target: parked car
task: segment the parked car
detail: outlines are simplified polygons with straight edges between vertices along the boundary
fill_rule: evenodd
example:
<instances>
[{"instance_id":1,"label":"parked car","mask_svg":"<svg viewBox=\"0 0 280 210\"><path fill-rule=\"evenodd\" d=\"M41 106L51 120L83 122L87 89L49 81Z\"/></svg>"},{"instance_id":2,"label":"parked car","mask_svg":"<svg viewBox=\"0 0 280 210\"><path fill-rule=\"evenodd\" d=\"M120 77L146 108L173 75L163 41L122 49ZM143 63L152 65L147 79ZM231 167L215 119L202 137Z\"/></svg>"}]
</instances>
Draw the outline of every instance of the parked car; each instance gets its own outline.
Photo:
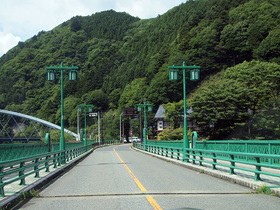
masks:
<instances>
[{"instance_id":1,"label":"parked car","mask_svg":"<svg viewBox=\"0 0 280 210\"><path fill-rule=\"evenodd\" d=\"M140 142L142 140L138 137L132 137L132 142Z\"/></svg>"},{"instance_id":2,"label":"parked car","mask_svg":"<svg viewBox=\"0 0 280 210\"><path fill-rule=\"evenodd\" d=\"M122 138L123 142L123 143L127 143L127 142L126 138Z\"/></svg>"}]
</instances>

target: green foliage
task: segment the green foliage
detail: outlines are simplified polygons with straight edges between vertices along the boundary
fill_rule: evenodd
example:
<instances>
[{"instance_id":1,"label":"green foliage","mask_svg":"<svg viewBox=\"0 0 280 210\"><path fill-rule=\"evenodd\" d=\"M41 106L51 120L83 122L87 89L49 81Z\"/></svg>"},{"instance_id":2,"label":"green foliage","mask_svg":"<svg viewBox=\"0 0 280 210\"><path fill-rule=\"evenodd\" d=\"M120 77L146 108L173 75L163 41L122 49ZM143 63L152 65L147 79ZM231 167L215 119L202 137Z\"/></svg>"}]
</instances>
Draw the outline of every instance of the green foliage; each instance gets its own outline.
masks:
<instances>
[{"instance_id":1,"label":"green foliage","mask_svg":"<svg viewBox=\"0 0 280 210\"><path fill-rule=\"evenodd\" d=\"M267 186L268 185L264 184L257 189L256 190L257 193L266 194L267 194ZM268 192L268 194L269 194L269 193Z\"/></svg>"},{"instance_id":2,"label":"green foliage","mask_svg":"<svg viewBox=\"0 0 280 210\"><path fill-rule=\"evenodd\" d=\"M73 18L73 20L77 19L77 18L81 20L82 27L85 31L90 37L95 37L103 39L107 39L122 40L123 36L124 36L126 31L131 28L131 23L136 22L134 21L139 21L139 18L133 17L126 13L118 13L112 10L101 12L100 12L84 18L79 17Z\"/></svg>"},{"instance_id":3,"label":"green foliage","mask_svg":"<svg viewBox=\"0 0 280 210\"><path fill-rule=\"evenodd\" d=\"M147 87L146 84L146 79L144 78L140 79L139 77L139 79L135 79L132 83L127 85L124 90L120 98L119 102L119 106L122 107L134 107L135 105L136 104L142 101L145 96L145 92Z\"/></svg>"},{"instance_id":4,"label":"green foliage","mask_svg":"<svg viewBox=\"0 0 280 210\"><path fill-rule=\"evenodd\" d=\"M56 130L54 129L50 131L51 142L60 142L61 132L60 130ZM66 142L73 141L77 140L74 138L76 137L74 137L71 135L65 132L64 133L64 137Z\"/></svg>"},{"instance_id":5,"label":"green foliage","mask_svg":"<svg viewBox=\"0 0 280 210\"><path fill-rule=\"evenodd\" d=\"M159 133L158 138L158 140L169 141L179 140L183 140L184 132L184 128L182 127L178 127L180 128L172 129L167 128L163 130L163 131ZM188 140L191 140L191 137L192 133L191 129L187 129L189 130L187 132Z\"/></svg>"},{"instance_id":6,"label":"green foliage","mask_svg":"<svg viewBox=\"0 0 280 210\"><path fill-rule=\"evenodd\" d=\"M102 116L103 120L102 121L104 131L103 132L103 137L104 139L108 139L112 140L114 139L118 139L120 138L119 133L120 132L119 127L119 113L116 111L110 110Z\"/></svg>"},{"instance_id":7,"label":"green foliage","mask_svg":"<svg viewBox=\"0 0 280 210\"><path fill-rule=\"evenodd\" d=\"M158 138L158 140L170 141L175 140L183 140L183 137L184 129L181 127L173 130L172 130L168 128L163 130L163 131L159 133Z\"/></svg>"},{"instance_id":8,"label":"green foliage","mask_svg":"<svg viewBox=\"0 0 280 210\"><path fill-rule=\"evenodd\" d=\"M36 198L40 197L40 194L34 189L30 189L32 190L22 192L22 194L23 200L30 199L34 197Z\"/></svg>"},{"instance_id":9,"label":"green foliage","mask_svg":"<svg viewBox=\"0 0 280 210\"><path fill-rule=\"evenodd\" d=\"M71 30L74 32L76 32L80 30L81 28L81 24L78 18L73 18L73 21L71 23Z\"/></svg>"},{"instance_id":10,"label":"green foliage","mask_svg":"<svg viewBox=\"0 0 280 210\"><path fill-rule=\"evenodd\" d=\"M180 120L181 122L183 118L182 117L184 114L184 103L182 99L180 102L176 103L168 103L164 105L163 106L165 110L165 120L170 122L171 128L175 129L179 127L180 125Z\"/></svg>"},{"instance_id":11,"label":"green foliage","mask_svg":"<svg viewBox=\"0 0 280 210\"><path fill-rule=\"evenodd\" d=\"M106 110L108 106L108 98L106 94L100 89L98 90L91 91L83 95L82 100L86 102L86 104L90 104L93 105L93 110L96 111Z\"/></svg>"},{"instance_id":12,"label":"green foliage","mask_svg":"<svg viewBox=\"0 0 280 210\"><path fill-rule=\"evenodd\" d=\"M220 44L225 47L227 54L231 56L234 64L242 63L245 60L251 60L253 56L254 58L253 51L259 47L262 48L263 43L262 43L273 30L279 28L280 21L279 18L280 12L279 8L279 4L275 1L267 1L265 0L261 1L251 0L229 11L229 20L228 25L226 25L221 33L221 40ZM279 42L276 37L273 37L273 41ZM260 57L260 52L256 52L256 56ZM262 58L267 59L264 54ZM267 47L266 50L270 50ZM280 57L276 55L275 57ZM260 51L260 49L256 51Z\"/></svg>"},{"instance_id":13,"label":"green foliage","mask_svg":"<svg viewBox=\"0 0 280 210\"><path fill-rule=\"evenodd\" d=\"M264 139L279 139L280 137L280 119L279 98L276 105L274 100L270 100L262 109L258 110L254 116L253 115L251 119L252 121L252 125L249 138L254 139L260 137Z\"/></svg>"},{"instance_id":14,"label":"green foliage","mask_svg":"<svg viewBox=\"0 0 280 210\"><path fill-rule=\"evenodd\" d=\"M204 136L210 136L210 139L221 139L225 138L239 125L249 120L248 110L250 110L254 113L265 105L269 99L273 99L274 108L278 104L278 100L280 87L280 65L273 63L254 61L249 62L245 62L234 67L230 68L211 78L208 83L199 90L192 100L192 106L193 110L192 117L202 129L201 132Z\"/></svg>"},{"instance_id":15,"label":"green foliage","mask_svg":"<svg viewBox=\"0 0 280 210\"><path fill-rule=\"evenodd\" d=\"M133 107L145 97L156 107L169 102L177 102L182 100L182 79L177 82L168 81L168 66L179 65L184 61L188 64L201 66L201 79L207 78L212 75L234 65L255 59L280 64L279 55L279 42L280 8L279 1L271 0L197 0L184 3L153 19L141 20L126 13L119 13L111 10L98 13L85 17L77 16L65 22L48 32L42 31L25 42L21 42L0 58L0 108L20 112L41 118L57 124L60 124L60 95L59 72L56 73L57 81L46 81L46 66L59 66L62 61L65 66L79 66L78 81L68 81L66 72L64 73L65 125L72 126L76 125L75 110L77 105L82 103L93 104L95 111L100 110L104 111L126 107ZM252 97L249 97L246 89L242 89L234 78L228 78L228 82L233 83L230 87L226 81L216 82L217 89L214 94L204 88L200 97L209 100L216 100L220 103L209 101L209 104L215 104L221 107L208 107L211 112L207 113L208 108L205 104L199 109L207 108L203 114L196 117L201 126L207 126L211 123L222 125L226 117L233 119L222 133L226 134L231 131L236 123L244 122L247 117L244 110L249 107L253 110L259 110L270 97L265 84L261 85L264 89L258 92L251 86ZM192 92L199 83L187 82L187 94ZM228 97L224 99L227 94L235 96L241 102L233 101ZM242 78L246 80L250 81L250 76ZM219 115L213 112L217 108ZM242 94L247 97L242 100Z\"/></svg>"},{"instance_id":16,"label":"green foliage","mask_svg":"<svg viewBox=\"0 0 280 210\"><path fill-rule=\"evenodd\" d=\"M279 50L280 46L280 28L278 29L272 30L265 39L261 42L259 46L254 52L256 57L261 59L263 60L275 62L279 64L280 64L280 59L279 61L280 54Z\"/></svg>"}]
</instances>

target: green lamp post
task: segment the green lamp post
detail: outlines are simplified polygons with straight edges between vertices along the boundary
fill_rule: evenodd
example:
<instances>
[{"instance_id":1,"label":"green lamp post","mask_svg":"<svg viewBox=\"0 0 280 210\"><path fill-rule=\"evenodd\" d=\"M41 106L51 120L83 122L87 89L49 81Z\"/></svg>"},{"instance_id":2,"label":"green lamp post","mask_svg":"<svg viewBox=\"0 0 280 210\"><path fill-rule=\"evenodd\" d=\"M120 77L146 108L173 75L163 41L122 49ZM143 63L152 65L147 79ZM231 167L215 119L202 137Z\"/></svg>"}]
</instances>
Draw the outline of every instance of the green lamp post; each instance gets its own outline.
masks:
<instances>
[{"instance_id":1,"label":"green lamp post","mask_svg":"<svg viewBox=\"0 0 280 210\"><path fill-rule=\"evenodd\" d=\"M64 67L63 64L62 62L60 67L56 67L50 66L51 67L46 67L47 71L47 77L49 81L51 81L55 80L55 77L56 71L60 71L61 75L61 129L60 146L60 150L65 150L65 146L64 129L64 118L63 103L64 105L63 98L63 70L68 70L69 74L69 80L76 80L77 78L77 71L79 68L74 66L70 67Z\"/></svg>"},{"instance_id":2,"label":"green lamp post","mask_svg":"<svg viewBox=\"0 0 280 210\"><path fill-rule=\"evenodd\" d=\"M85 130L84 128L85 137L84 146L88 145L87 144L87 138L86 134L87 136L86 131L86 117L87 109L88 107L88 112L92 112L92 109L93 105L86 105L86 103L83 105L78 105L78 112L82 112L82 108L84 108L85 120Z\"/></svg>"},{"instance_id":3,"label":"green lamp post","mask_svg":"<svg viewBox=\"0 0 280 210\"><path fill-rule=\"evenodd\" d=\"M144 149L146 152L147 138L147 131L146 126L147 128L146 121L146 106L148 109L148 111L152 111L152 106L154 105L150 104L146 104L146 100L144 100L144 104L137 104L137 109L140 113L141 112L143 107L144 111L144 125L143 132L144 140L143 138L144 142Z\"/></svg>"},{"instance_id":4,"label":"green lamp post","mask_svg":"<svg viewBox=\"0 0 280 210\"><path fill-rule=\"evenodd\" d=\"M169 79L172 80L177 80L178 78L178 74L179 70L177 69L182 69L183 71L183 86L184 112L184 128L183 147L183 161L186 161L186 148L189 148L189 144L187 134L187 122L186 103L186 77L185 79L186 73L186 69L191 69L190 72L190 80L192 81L196 81L200 79L200 66L185 66L185 62L183 62L183 66L171 66L167 67L172 70L169 71Z\"/></svg>"}]
</instances>

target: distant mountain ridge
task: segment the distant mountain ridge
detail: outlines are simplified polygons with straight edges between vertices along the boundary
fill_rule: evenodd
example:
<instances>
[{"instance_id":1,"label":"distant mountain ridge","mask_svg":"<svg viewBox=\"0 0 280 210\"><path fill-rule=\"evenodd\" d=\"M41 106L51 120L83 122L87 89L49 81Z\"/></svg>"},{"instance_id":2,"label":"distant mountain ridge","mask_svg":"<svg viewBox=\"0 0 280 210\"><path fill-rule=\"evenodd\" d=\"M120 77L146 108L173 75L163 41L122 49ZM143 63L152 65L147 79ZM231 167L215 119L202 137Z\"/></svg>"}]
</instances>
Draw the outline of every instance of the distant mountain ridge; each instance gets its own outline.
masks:
<instances>
[{"instance_id":1,"label":"distant mountain ridge","mask_svg":"<svg viewBox=\"0 0 280 210\"><path fill-rule=\"evenodd\" d=\"M65 116L66 125L71 126L76 125L76 106L84 102L94 105L95 110L107 110L135 106L142 98L146 98L156 106L163 103L181 100L182 85L180 81L173 83L169 82L167 67L174 64L180 66L184 60L188 64L201 66L201 79L242 62L255 59L263 61L280 63L279 53L280 41L280 12L279 0L191 0L171 9L166 13L155 18L144 20L111 10L98 13L86 17L76 16L47 32L42 31L26 41L20 43L0 58L0 109L6 109L32 115L59 124L60 112L60 83L47 81L45 67L59 65L62 61L65 66L79 66L78 81L73 82L68 80L65 72ZM187 83L187 91L189 92L196 88L197 83Z\"/></svg>"}]
</instances>

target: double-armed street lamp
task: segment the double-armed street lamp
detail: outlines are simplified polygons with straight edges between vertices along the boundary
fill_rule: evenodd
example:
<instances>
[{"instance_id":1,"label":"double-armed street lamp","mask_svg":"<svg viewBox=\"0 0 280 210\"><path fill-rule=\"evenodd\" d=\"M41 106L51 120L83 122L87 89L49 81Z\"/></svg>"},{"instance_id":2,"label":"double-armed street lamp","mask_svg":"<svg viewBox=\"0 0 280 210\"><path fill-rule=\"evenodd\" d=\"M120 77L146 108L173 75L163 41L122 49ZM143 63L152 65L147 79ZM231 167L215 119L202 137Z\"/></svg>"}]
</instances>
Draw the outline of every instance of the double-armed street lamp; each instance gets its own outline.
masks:
<instances>
[{"instance_id":1,"label":"double-armed street lamp","mask_svg":"<svg viewBox=\"0 0 280 210\"><path fill-rule=\"evenodd\" d=\"M47 77L49 81L51 81L55 80L55 75L56 71L60 71L61 75L61 129L60 146L60 150L65 150L65 146L64 129L64 118L63 103L64 105L63 98L63 70L68 70L69 74L69 80L77 80L77 73L78 67L73 66L71 67L64 67L62 62L60 67L55 67L51 66L45 68L49 71L47 71Z\"/></svg>"},{"instance_id":2,"label":"double-armed street lamp","mask_svg":"<svg viewBox=\"0 0 280 210\"><path fill-rule=\"evenodd\" d=\"M146 100L144 100L144 104L137 104L137 109L140 113L141 112L143 107L144 111L144 124L143 133L144 139L143 137L144 143L144 149L146 152L147 138L147 132L146 127L147 127L146 123L147 125L146 120L146 106L148 109L148 111L152 111L152 106L154 105L150 104L146 104Z\"/></svg>"},{"instance_id":3,"label":"double-armed street lamp","mask_svg":"<svg viewBox=\"0 0 280 210\"><path fill-rule=\"evenodd\" d=\"M169 71L169 79L172 80L177 80L178 78L178 69L182 69L183 71L183 88L184 106L184 127L183 146L183 161L186 161L186 148L189 148L189 144L187 134L187 122L186 103L186 69L191 69L190 72L190 79L191 81L195 81L199 80L200 76L200 66L185 66L185 62L183 62L183 66L171 66L167 67L172 70Z\"/></svg>"},{"instance_id":4,"label":"double-armed street lamp","mask_svg":"<svg viewBox=\"0 0 280 210\"><path fill-rule=\"evenodd\" d=\"M84 131L85 137L84 146L88 145L87 144L86 127L86 117L87 109L88 107L88 112L92 112L92 109L93 105L86 105L86 103L82 105L78 105L78 112L82 112L83 107L84 108L85 120L85 127Z\"/></svg>"}]
</instances>

